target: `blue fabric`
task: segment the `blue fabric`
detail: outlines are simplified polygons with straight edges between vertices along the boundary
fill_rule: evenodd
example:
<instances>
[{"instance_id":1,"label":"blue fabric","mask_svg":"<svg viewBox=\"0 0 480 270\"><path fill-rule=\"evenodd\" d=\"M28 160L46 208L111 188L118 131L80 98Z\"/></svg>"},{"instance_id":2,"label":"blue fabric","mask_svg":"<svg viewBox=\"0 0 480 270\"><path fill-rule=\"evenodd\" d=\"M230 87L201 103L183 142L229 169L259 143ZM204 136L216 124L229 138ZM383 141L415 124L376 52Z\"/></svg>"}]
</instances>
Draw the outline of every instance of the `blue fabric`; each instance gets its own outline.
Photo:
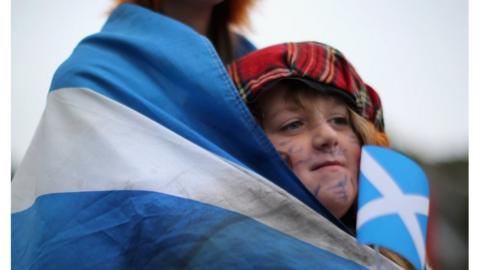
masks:
<instances>
[{"instance_id":1,"label":"blue fabric","mask_svg":"<svg viewBox=\"0 0 480 270\"><path fill-rule=\"evenodd\" d=\"M210 42L187 26L167 17L135 5L124 4L114 11L100 32L84 39L76 48L73 53L61 66L54 75L51 91L67 87L81 87L88 88L113 99L135 110L170 129L209 151L256 172L278 185L344 230L345 226L315 199L284 163L250 113L238 94L224 67Z\"/></svg>"},{"instance_id":2,"label":"blue fabric","mask_svg":"<svg viewBox=\"0 0 480 270\"><path fill-rule=\"evenodd\" d=\"M244 37L244 36L237 33L234 33L233 37L234 43L233 45L234 49L235 58L239 58L257 49L256 48L247 38Z\"/></svg>"},{"instance_id":3,"label":"blue fabric","mask_svg":"<svg viewBox=\"0 0 480 270\"><path fill-rule=\"evenodd\" d=\"M364 267L298 240L257 222L250 218L224 209L190 200L153 192L125 191L106 191L102 192L84 192L52 194L39 197L33 207L16 214L12 220L12 229L17 232L11 240L18 244L12 246L12 261L13 269L346 269L366 269ZM25 228L24 224L40 219L50 221Z\"/></svg>"}]
</instances>

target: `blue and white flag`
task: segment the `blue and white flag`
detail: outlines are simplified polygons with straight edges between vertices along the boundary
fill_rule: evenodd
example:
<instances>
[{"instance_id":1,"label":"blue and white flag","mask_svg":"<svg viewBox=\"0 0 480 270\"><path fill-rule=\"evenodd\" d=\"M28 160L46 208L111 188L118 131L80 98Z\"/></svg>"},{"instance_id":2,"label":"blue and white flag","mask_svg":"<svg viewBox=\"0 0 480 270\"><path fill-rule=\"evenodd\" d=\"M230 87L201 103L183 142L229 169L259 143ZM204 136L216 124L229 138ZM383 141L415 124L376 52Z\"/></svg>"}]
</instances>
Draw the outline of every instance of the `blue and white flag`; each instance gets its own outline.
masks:
<instances>
[{"instance_id":1,"label":"blue and white flag","mask_svg":"<svg viewBox=\"0 0 480 270\"><path fill-rule=\"evenodd\" d=\"M427 224L429 204L429 190L428 179L420 166L410 159L403 155L390 149L374 146L364 146L362 150L359 186L357 224L357 238L362 243L382 246L398 253L406 258L418 269L423 269L425 265Z\"/></svg>"},{"instance_id":2,"label":"blue and white flag","mask_svg":"<svg viewBox=\"0 0 480 270\"><path fill-rule=\"evenodd\" d=\"M55 73L45 110L33 140L12 182L12 269L325 269L370 269L374 263L374 254L370 249L356 243L353 237L342 230L342 226L306 189L283 162L251 115L235 89L211 43L184 24L137 6L126 4L115 9L101 31L84 39ZM384 260L384 269L397 269L390 261Z\"/></svg>"}]
</instances>

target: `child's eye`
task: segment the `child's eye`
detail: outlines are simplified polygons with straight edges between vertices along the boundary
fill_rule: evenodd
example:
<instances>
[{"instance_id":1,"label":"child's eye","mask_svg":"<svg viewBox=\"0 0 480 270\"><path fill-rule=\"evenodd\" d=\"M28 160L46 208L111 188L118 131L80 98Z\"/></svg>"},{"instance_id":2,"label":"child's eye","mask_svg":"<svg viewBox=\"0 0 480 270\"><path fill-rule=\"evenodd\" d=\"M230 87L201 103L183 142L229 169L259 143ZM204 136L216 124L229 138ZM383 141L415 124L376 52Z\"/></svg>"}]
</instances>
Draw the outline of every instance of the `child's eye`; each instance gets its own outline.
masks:
<instances>
[{"instance_id":1,"label":"child's eye","mask_svg":"<svg viewBox=\"0 0 480 270\"><path fill-rule=\"evenodd\" d=\"M331 120L331 122L337 125L349 125L349 119L346 117L340 116L336 116L338 117L333 117Z\"/></svg>"},{"instance_id":2,"label":"child's eye","mask_svg":"<svg viewBox=\"0 0 480 270\"><path fill-rule=\"evenodd\" d=\"M303 122L296 120L297 121L293 121L285 125L280 128L281 131L289 131L298 129L302 127L303 126Z\"/></svg>"}]
</instances>

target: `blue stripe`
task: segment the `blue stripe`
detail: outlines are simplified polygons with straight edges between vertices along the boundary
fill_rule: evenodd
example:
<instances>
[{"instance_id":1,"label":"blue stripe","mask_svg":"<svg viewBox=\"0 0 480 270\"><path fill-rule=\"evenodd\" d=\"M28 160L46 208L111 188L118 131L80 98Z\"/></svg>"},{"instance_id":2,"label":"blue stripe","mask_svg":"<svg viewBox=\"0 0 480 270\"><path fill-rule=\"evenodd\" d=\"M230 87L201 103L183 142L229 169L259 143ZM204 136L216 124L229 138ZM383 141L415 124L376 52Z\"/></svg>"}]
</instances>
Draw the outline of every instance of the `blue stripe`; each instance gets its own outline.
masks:
<instances>
[{"instance_id":1,"label":"blue stripe","mask_svg":"<svg viewBox=\"0 0 480 270\"><path fill-rule=\"evenodd\" d=\"M12 269L221 269L365 269L364 267L326 251L284 234L245 216L217 207L190 200L154 192L138 191L106 191L50 194L39 197L33 206L27 210L12 215Z\"/></svg>"},{"instance_id":2,"label":"blue stripe","mask_svg":"<svg viewBox=\"0 0 480 270\"><path fill-rule=\"evenodd\" d=\"M362 243L379 245L394 251L410 259L410 260L414 259L413 264L418 266L421 265L412 237L407 230L403 221L397 214L392 214L390 215L382 216L365 223L358 231L358 239L361 239ZM387 231L385 228L396 228L393 230Z\"/></svg>"},{"instance_id":3,"label":"blue stripe","mask_svg":"<svg viewBox=\"0 0 480 270\"><path fill-rule=\"evenodd\" d=\"M202 147L241 166L247 167L278 185L341 228L347 230L303 185L283 162L240 98L213 47L205 37L199 35L188 27L169 18L134 5L124 4L114 11L101 32L84 39L57 71L52 82L51 90L69 87L84 87L98 92L133 109Z\"/></svg>"}]
</instances>

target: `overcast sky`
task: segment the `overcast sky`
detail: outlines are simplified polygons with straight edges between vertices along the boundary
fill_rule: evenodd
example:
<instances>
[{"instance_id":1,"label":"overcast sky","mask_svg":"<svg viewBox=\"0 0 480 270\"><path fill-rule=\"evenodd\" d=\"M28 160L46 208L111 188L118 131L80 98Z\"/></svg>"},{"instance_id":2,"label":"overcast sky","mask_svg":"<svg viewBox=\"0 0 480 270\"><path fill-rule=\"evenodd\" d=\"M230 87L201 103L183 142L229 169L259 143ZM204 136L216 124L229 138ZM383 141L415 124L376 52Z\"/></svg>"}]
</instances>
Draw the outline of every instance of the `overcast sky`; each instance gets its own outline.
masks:
<instances>
[{"instance_id":1,"label":"overcast sky","mask_svg":"<svg viewBox=\"0 0 480 270\"><path fill-rule=\"evenodd\" d=\"M409 151L428 161L436 161L466 156L468 149L468 103L467 4L466 0L401 0L396 1L374 0L298 0L294 1L274 0L260 0L252 15L252 29L244 34L260 48L280 42L313 40L329 44L342 51L357 69L363 79L378 91L383 101L386 127L396 146ZM53 0L46 1L14 0L12 5L12 161L16 166L25 153L43 111L51 79L55 70L83 37L99 30L106 18L106 13L113 0L85 0L81 1Z\"/></svg>"}]
</instances>

